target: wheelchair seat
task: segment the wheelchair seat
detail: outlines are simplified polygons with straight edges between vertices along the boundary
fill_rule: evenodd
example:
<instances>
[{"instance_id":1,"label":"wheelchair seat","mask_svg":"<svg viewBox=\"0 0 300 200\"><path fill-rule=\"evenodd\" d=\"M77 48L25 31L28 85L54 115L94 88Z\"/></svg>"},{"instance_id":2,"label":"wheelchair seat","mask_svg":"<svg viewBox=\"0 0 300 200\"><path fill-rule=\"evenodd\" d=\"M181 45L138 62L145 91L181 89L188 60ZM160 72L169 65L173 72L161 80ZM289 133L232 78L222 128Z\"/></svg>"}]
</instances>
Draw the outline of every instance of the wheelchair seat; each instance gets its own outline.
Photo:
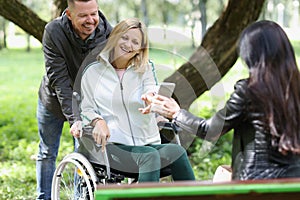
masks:
<instances>
[{"instance_id":1,"label":"wheelchair seat","mask_svg":"<svg viewBox=\"0 0 300 200\"><path fill-rule=\"evenodd\" d=\"M78 152L74 152L64 157L64 158L58 165L54 173L52 184L52 189L51 196L52 200L67 199L94 200L94 192L97 188L97 184L115 184L128 183L128 179L133 179L132 183L137 182L139 174L137 166L129 172L121 171L112 167L110 162L114 162L113 166L119 163L105 149L104 153L99 145L95 144L92 134L92 127L85 127L84 133L79 141ZM161 122L159 127L175 133L174 137L179 145L180 143L179 138L177 134L178 130L173 130L174 126L168 122ZM160 170L160 177L162 178L171 175L171 169L167 166ZM173 138L168 136L166 142L172 142Z\"/></svg>"},{"instance_id":2,"label":"wheelchair seat","mask_svg":"<svg viewBox=\"0 0 300 200\"><path fill-rule=\"evenodd\" d=\"M108 178L105 170L106 166L95 163L91 163L100 182L102 183L104 183L100 181L105 179L106 183L120 183L126 179L127 178L134 179L130 182L132 183L136 183L138 181L139 173L130 172L122 171L112 168L110 168L110 178ZM171 175L171 170L169 167L165 167L160 170L160 178L163 178ZM136 167L136 172L138 169L138 167Z\"/></svg>"},{"instance_id":3,"label":"wheelchair seat","mask_svg":"<svg viewBox=\"0 0 300 200\"><path fill-rule=\"evenodd\" d=\"M138 165L132 164L135 160L129 161L131 163L130 167L131 167L130 171L121 170L119 169L124 169L124 163L121 163L114 155L107 152L108 151L102 152L102 146L95 144L94 140L92 136L92 127L85 127L85 133L79 140L79 146L77 152L78 152L85 156L96 170L95 171L101 172L97 175L103 176L103 169L105 169L107 173L108 179L114 179L114 177L110 177L109 174L117 175L117 181L122 176L129 178L138 179L139 173L138 174L139 169ZM171 170L167 165L160 170L160 178L165 177L171 175ZM109 180L109 182L119 182L114 180ZM160 124L160 127L165 126L165 124ZM170 137L167 143L171 142ZM162 159L162 163L164 163L163 161ZM168 126L169 128L169 123Z\"/></svg>"}]
</instances>

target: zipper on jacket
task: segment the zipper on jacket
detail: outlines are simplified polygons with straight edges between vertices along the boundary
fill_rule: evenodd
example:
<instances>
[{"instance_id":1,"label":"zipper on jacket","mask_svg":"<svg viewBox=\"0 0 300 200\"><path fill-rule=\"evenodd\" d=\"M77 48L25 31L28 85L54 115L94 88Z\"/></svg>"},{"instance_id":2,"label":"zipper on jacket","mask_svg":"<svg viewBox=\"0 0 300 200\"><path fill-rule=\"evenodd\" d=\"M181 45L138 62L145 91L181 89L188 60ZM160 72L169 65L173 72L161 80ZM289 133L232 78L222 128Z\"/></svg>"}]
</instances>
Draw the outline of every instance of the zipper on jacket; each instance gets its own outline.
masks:
<instances>
[{"instance_id":1,"label":"zipper on jacket","mask_svg":"<svg viewBox=\"0 0 300 200\"><path fill-rule=\"evenodd\" d=\"M121 97L122 101L127 117L129 125L130 130L133 143L134 146L136 146L136 145L133 132L132 127L130 120L130 118L127 108L125 104L123 90L123 86L122 82L123 76L122 79L120 81ZM124 77L125 72L123 75Z\"/></svg>"}]
</instances>

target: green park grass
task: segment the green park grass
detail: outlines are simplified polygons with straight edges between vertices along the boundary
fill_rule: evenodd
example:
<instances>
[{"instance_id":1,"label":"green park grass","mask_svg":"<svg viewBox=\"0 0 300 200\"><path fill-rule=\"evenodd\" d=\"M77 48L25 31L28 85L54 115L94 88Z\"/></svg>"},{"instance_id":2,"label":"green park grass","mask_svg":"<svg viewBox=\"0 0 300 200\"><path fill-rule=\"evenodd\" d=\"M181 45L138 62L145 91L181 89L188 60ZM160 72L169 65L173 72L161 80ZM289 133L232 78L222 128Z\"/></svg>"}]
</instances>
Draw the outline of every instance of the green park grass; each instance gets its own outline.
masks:
<instances>
[{"instance_id":1,"label":"green park grass","mask_svg":"<svg viewBox=\"0 0 300 200\"><path fill-rule=\"evenodd\" d=\"M40 48L27 52L23 49L4 49L0 51L0 114L0 131L1 135L0 144L0 199L35 199L35 162L32 158L37 153L38 145L38 140L36 116L37 96L38 87L42 76L44 72L42 50ZM72 142L71 137L65 129L60 152L72 152Z\"/></svg>"},{"instance_id":2,"label":"green park grass","mask_svg":"<svg viewBox=\"0 0 300 200\"><path fill-rule=\"evenodd\" d=\"M37 132L36 110L37 102L37 94L41 78L44 73L44 60L41 48L35 48L28 52L23 49L0 49L0 131L1 135L0 144L0 199L13 199L15 200L34 199L36 194L35 167L34 157L37 153L39 140ZM202 142L197 142L191 151L191 158L197 179L210 179L217 165L222 164L229 164L231 147L230 136L221 140L210 153L209 156L199 158L199 152L194 152L201 148ZM176 49L178 56L173 54L174 49L162 52L162 50L154 49L150 52L150 56L156 63L166 65L165 71L158 71L159 80L161 81L169 75L187 59L194 50L190 48L186 47L181 49ZM235 81L246 76L248 71L244 68L239 61L232 69L222 80L226 94L227 95L232 92ZM214 110L209 102L210 100L209 94L203 94L191 107L191 111L195 114L208 117ZM59 154L58 160L61 160L63 156L73 151L71 135L68 132L69 128L65 123ZM300 41L293 42L298 60L300 56Z\"/></svg>"}]
</instances>

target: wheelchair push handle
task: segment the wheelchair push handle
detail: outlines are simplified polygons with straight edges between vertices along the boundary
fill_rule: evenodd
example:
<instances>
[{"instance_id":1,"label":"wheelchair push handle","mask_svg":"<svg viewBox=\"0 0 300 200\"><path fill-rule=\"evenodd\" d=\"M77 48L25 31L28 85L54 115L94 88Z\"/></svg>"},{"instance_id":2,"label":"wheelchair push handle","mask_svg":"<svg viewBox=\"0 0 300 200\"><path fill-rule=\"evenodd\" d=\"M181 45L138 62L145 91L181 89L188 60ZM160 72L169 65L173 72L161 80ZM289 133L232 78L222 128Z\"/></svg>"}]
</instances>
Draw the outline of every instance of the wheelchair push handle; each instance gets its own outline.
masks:
<instances>
[{"instance_id":1,"label":"wheelchair push handle","mask_svg":"<svg viewBox=\"0 0 300 200\"><path fill-rule=\"evenodd\" d=\"M92 136L92 132L94 127L90 125L88 125L82 128L83 132L83 133L81 134L86 135ZM98 145L95 141L95 145L98 147L101 147L103 145L99 144Z\"/></svg>"},{"instance_id":2,"label":"wheelchair push handle","mask_svg":"<svg viewBox=\"0 0 300 200\"><path fill-rule=\"evenodd\" d=\"M83 134L92 135L92 132L94 127L90 125L86 125L88 126L85 126L82 128L83 132Z\"/></svg>"},{"instance_id":3,"label":"wheelchair push handle","mask_svg":"<svg viewBox=\"0 0 300 200\"><path fill-rule=\"evenodd\" d=\"M110 179L110 166L107 153L106 148L107 147L104 147L104 151L102 151L102 155L104 159L104 162L106 167L108 179ZM82 136L87 135L91 137L92 136L92 132L94 127L90 125L89 125L82 127ZM102 148L102 145L95 142L96 147L101 148Z\"/></svg>"}]
</instances>

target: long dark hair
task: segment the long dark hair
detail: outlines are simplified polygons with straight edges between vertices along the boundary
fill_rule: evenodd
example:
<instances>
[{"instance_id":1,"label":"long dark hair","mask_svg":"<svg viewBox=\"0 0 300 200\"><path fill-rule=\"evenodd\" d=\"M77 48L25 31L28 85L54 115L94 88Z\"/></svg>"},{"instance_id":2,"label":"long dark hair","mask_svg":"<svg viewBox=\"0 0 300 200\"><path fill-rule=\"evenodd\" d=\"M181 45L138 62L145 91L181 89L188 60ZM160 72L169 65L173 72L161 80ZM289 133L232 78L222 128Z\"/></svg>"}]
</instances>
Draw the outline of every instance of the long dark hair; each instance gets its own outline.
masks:
<instances>
[{"instance_id":1,"label":"long dark hair","mask_svg":"<svg viewBox=\"0 0 300 200\"><path fill-rule=\"evenodd\" d=\"M272 136L272 145L277 146L279 151L286 155L287 152L300 153L300 74L296 62L293 48L285 32L279 25L274 22L265 20L253 23L242 32L238 45L239 56L246 62L250 73L248 89L250 97L254 103L263 111L265 118L265 128L269 131Z\"/></svg>"}]
</instances>

